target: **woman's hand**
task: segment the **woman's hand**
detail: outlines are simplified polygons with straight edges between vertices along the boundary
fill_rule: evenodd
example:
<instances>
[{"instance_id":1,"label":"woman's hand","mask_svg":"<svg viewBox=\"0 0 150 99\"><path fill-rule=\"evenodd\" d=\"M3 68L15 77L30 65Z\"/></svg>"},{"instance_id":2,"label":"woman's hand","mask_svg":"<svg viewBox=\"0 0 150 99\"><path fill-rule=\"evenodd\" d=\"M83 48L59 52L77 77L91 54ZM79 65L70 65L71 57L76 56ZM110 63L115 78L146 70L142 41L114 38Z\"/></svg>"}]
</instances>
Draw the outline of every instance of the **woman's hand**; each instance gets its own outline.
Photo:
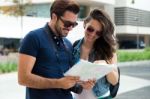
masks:
<instances>
[{"instance_id":1,"label":"woman's hand","mask_svg":"<svg viewBox=\"0 0 150 99\"><path fill-rule=\"evenodd\" d=\"M97 60L95 61L94 62L94 63L99 64L106 64L108 63L104 60Z\"/></svg>"},{"instance_id":2,"label":"woman's hand","mask_svg":"<svg viewBox=\"0 0 150 99\"><path fill-rule=\"evenodd\" d=\"M90 79L87 81L82 81L81 84L84 89L92 89L94 86L96 82L96 79Z\"/></svg>"}]
</instances>

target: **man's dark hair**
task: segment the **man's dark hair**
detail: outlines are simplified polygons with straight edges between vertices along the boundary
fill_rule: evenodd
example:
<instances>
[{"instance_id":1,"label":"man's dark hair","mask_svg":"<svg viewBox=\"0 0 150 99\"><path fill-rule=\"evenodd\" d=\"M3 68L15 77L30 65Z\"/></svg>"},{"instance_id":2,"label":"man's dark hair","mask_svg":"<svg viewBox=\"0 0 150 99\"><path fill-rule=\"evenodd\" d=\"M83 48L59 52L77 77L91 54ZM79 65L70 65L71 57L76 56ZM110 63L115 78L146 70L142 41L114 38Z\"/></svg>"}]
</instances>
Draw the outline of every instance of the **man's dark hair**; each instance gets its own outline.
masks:
<instances>
[{"instance_id":1,"label":"man's dark hair","mask_svg":"<svg viewBox=\"0 0 150 99\"><path fill-rule=\"evenodd\" d=\"M73 0L55 0L51 6L50 11L50 15L52 19L52 14L54 13L58 16L64 16L62 15L66 12L64 11L70 11L76 14L78 13L80 9L78 4Z\"/></svg>"}]
</instances>

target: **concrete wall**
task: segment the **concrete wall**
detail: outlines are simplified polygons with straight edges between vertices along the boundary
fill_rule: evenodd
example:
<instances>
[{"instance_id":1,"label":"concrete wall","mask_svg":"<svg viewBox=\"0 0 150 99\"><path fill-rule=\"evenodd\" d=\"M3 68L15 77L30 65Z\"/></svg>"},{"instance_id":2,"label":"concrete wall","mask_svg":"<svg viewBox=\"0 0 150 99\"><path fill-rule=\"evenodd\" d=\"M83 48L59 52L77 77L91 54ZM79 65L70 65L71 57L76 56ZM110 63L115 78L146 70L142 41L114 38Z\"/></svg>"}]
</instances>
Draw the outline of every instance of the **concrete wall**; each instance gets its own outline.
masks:
<instances>
[{"instance_id":1,"label":"concrete wall","mask_svg":"<svg viewBox=\"0 0 150 99\"><path fill-rule=\"evenodd\" d=\"M150 6L149 5L150 1L148 0L120 0L116 0L116 7L126 7L138 9L143 10L150 11ZM132 1L133 1L135 2L133 3Z\"/></svg>"}]
</instances>

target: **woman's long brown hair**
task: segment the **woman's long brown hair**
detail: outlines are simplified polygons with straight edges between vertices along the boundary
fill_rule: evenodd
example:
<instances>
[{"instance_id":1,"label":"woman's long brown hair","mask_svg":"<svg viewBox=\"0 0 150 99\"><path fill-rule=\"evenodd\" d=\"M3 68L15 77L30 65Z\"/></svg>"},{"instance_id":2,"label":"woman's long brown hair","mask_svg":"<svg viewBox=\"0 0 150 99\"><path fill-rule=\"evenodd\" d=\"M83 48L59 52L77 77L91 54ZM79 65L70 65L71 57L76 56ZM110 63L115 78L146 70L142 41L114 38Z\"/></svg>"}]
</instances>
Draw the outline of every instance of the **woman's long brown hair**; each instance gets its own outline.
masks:
<instances>
[{"instance_id":1,"label":"woman's long brown hair","mask_svg":"<svg viewBox=\"0 0 150 99\"><path fill-rule=\"evenodd\" d=\"M107 14L103 11L98 9L93 9L95 10L91 11L89 16L85 19L84 23L86 26L86 22L87 23L92 19L97 20L101 25L102 23L102 29L101 36L95 41L94 46L94 50L96 54L95 59L103 59L107 61L107 62L111 59L112 59L114 51L115 53L116 51L116 45L117 45L114 33L114 26L111 20Z\"/></svg>"}]
</instances>

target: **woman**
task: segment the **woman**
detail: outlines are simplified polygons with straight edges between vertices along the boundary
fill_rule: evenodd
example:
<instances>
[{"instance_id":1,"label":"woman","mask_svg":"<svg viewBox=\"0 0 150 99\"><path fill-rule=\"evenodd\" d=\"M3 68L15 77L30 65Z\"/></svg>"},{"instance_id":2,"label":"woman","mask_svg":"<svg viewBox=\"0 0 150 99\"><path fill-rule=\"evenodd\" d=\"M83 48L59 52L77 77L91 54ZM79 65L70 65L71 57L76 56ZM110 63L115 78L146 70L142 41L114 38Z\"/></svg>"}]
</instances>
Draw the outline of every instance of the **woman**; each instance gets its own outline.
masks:
<instances>
[{"instance_id":1,"label":"woman","mask_svg":"<svg viewBox=\"0 0 150 99\"><path fill-rule=\"evenodd\" d=\"M74 58L75 63L81 59L82 59L95 63L115 64L117 63L116 46L116 41L114 35L114 28L113 24L110 19L108 15L103 11L98 9L94 9L94 10L90 12L90 14L84 21L85 35L83 39L79 40L74 43L74 49L73 53L75 57ZM118 74L117 67L114 67L114 69L104 77L102 78L97 80L95 84L95 82L94 80L90 80L86 82L85 81L82 85L84 89L81 94L77 94L75 95L75 99L110 99L109 94L110 96L109 88L110 84L115 85L118 81Z\"/></svg>"}]
</instances>

